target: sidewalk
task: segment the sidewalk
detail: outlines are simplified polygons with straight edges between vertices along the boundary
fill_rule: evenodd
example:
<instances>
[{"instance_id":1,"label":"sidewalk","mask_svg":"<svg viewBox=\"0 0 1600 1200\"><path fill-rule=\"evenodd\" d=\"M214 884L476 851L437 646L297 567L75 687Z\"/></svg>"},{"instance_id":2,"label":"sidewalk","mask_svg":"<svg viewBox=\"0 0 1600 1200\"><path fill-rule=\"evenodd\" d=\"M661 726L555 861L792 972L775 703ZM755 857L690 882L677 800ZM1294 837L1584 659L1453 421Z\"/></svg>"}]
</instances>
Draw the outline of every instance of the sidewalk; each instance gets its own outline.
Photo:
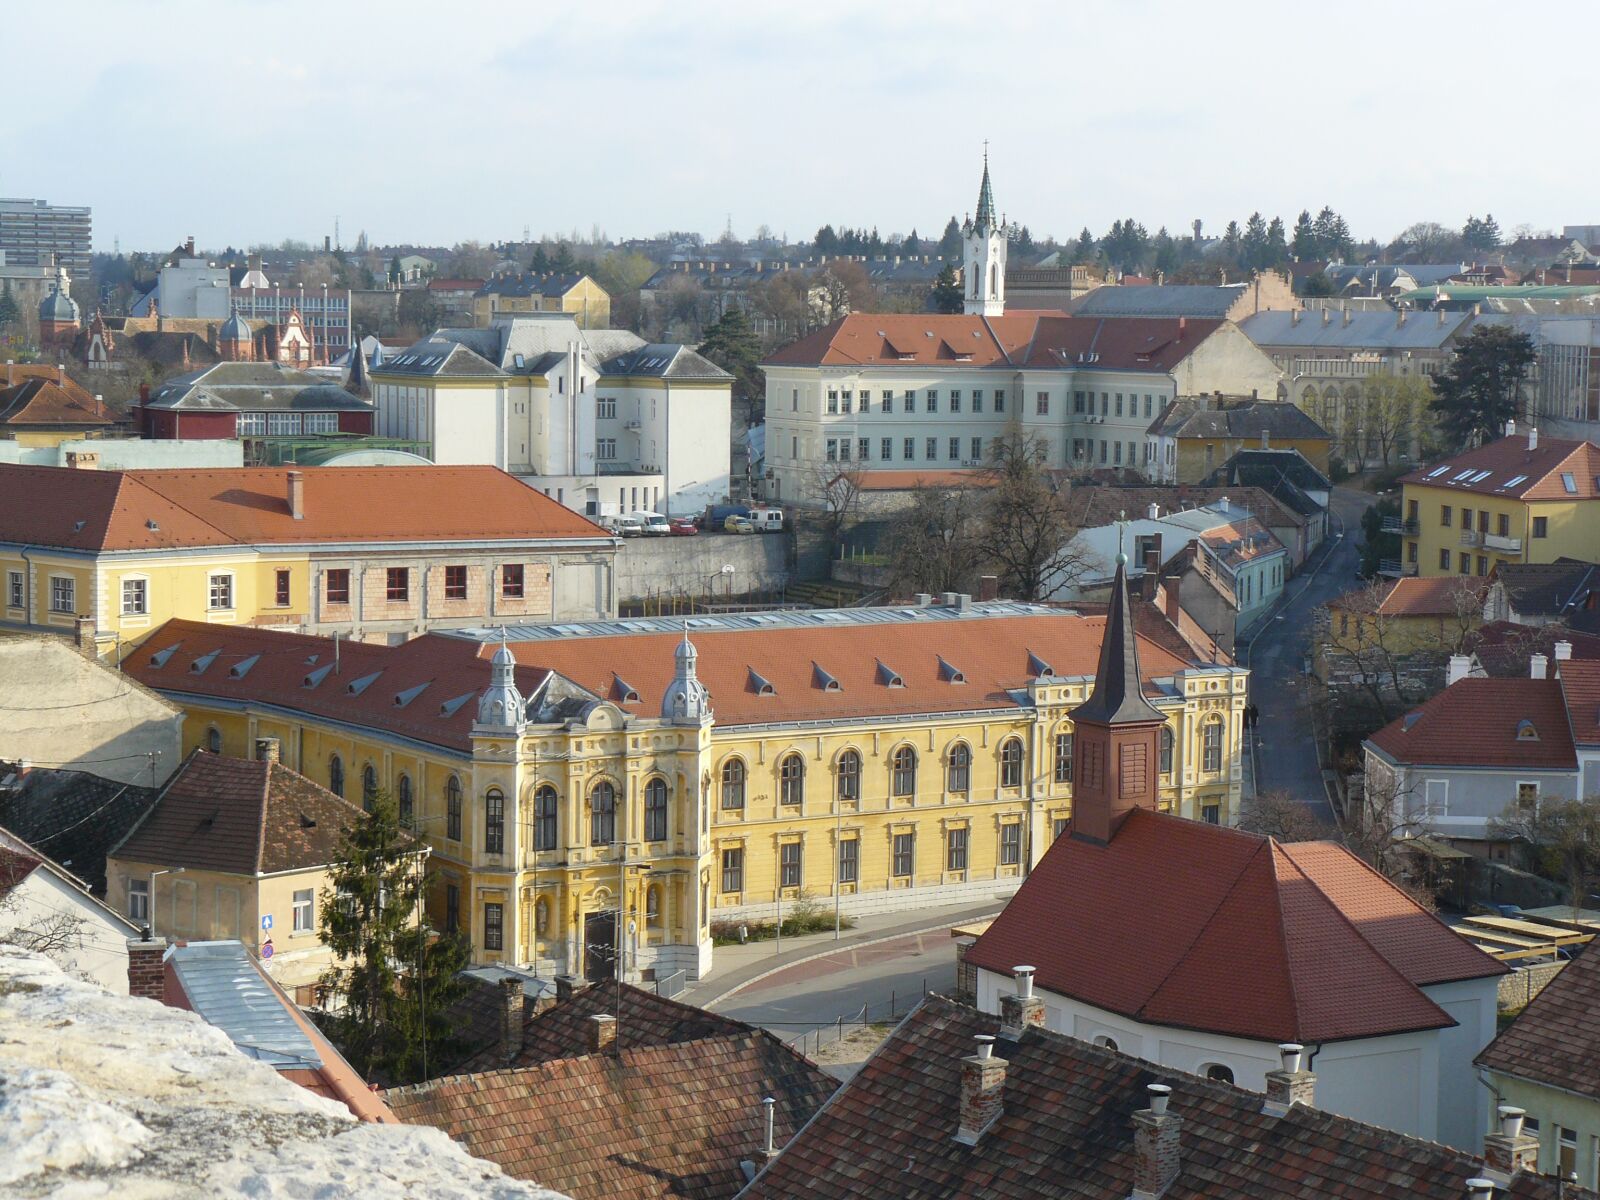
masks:
<instances>
[{"instance_id":1,"label":"sidewalk","mask_svg":"<svg viewBox=\"0 0 1600 1200\"><path fill-rule=\"evenodd\" d=\"M981 905L936 907L859 917L854 928L842 930L837 941L832 931L782 939L781 949L775 940L716 947L713 953L713 968L706 976L687 987L676 999L706 1008L771 972L845 949L996 916L1006 902L997 899Z\"/></svg>"}]
</instances>

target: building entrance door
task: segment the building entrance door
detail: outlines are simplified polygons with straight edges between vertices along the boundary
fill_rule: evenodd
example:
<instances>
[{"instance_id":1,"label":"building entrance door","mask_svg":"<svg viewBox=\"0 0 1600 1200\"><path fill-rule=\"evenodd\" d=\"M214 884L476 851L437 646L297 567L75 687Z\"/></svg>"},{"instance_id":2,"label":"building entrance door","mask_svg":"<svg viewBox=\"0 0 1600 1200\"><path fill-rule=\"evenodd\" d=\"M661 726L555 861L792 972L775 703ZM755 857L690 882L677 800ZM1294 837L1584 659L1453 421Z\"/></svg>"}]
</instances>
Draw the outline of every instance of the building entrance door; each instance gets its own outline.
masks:
<instances>
[{"instance_id":1,"label":"building entrance door","mask_svg":"<svg viewBox=\"0 0 1600 1200\"><path fill-rule=\"evenodd\" d=\"M593 982L615 978L617 916L616 910L586 914L584 918L584 977Z\"/></svg>"}]
</instances>

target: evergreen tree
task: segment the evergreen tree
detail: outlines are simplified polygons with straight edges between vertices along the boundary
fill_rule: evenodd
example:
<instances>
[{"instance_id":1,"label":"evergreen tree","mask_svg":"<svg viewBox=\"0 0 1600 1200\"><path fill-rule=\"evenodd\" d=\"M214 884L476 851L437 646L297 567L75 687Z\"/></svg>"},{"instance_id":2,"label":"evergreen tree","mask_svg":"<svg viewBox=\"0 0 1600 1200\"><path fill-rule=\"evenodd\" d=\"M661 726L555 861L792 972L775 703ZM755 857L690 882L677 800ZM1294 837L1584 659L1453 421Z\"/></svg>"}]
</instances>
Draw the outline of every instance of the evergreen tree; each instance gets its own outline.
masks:
<instances>
[{"instance_id":1,"label":"evergreen tree","mask_svg":"<svg viewBox=\"0 0 1600 1200\"><path fill-rule=\"evenodd\" d=\"M1254 212L1247 220L1241 243L1241 265L1250 268L1260 268L1266 265L1267 249L1267 225L1260 212Z\"/></svg>"},{"instance_id":2,"label":"evergreen tree","mask_svg":"<svg viewBox=\"0 0 1600 1200\"><path fill-rule=\"evenodd\" d=\"M814 251L819 255L832 255L840 252L839 237L832 225L828 224L820 228L816 233L813 243Z\"/></svg>"},{"instance_id":3,"label":"evergreen tree","mask_svg":"<svg viewBox=\"0 0 1600 1200\"><path fill-rule=\"evenodd\" d=\"M1327 205L1317 215L1314 227L1321 254L1332 259L1347 260L1351 257L1353 246L1351 235L1347 223Z\"/></svg>"},{"instance_id":4,"label":"evergreen tree","mask_svg":"<svg viewBox=\"0 0 1600 1200\"><path fill-rule=\"evenodd\" d=\"M1178 247L1169 234L1165 226L1161 226L1152 242L1153 258L1153 269L1164 275L1170 275L1182 263Z\"/></svg>"},{"instance_id":5,"label":"evergreen tree","mask_svg":"<svg viewBox=\"0 0 1600 1200\"><path fill-rule=\"evenodd\" d=\"M949 221L940 240L939 247L940 256L948 259L961 257L963 249L963 241L961 228L953 215Z\"/></svg>"},{"instance_id":6,"label":"evergreen tree","mask_svg":"<svg viewBox=\"0 0 1600 1200\"><path fill-rule=\"evenodd\" d=\"M1301 261L1313 261L1320 256L1322 249L1314 228L1312 220L1308 210L1303 210L1297 219L1290 248L1295 257Z\"/></svg>"},{"instance_id":7,"label":"evergreen tree","mask_svg":"<svg viewBox=\"0 0 1600 1200\"><path fill-rule=\"evenodd\" d=\"M401 827L395 801L382 789L370 797L370 809L341 831L339 848L321 899L321 938L337 957L321 981L337 1000L330 1005L329 1032L347 1059L365 1079L376 1076L393 1083L421 1080L448 1052L451 1029L446 1012L467 990L458 973L469 961L470 947L460 935L435 937L420 911L425 882L421 863L427 849Z\"/></svg>"},{"instance_id":8,"label":"evergreen tree","mask_svg":"<svg viewBox=\"0 0 1600 1200\"><path fill-rule=\"evenodd\" d=\"M1480 326L1458 344L1449 366L1434 378L1433 410L1437 413L1441 432L1456 445L1465 445L1477 435L1486 441L1501 437L1506 423L1518 415L1521 389L1536 356L1531 337L1506 326Z\"/></svg>"},{"instance_id":9,"label":"evergreen tree","mask_svg":"<svg viewBox=\"0 0 1600 1200\"><path fill-rule=\"evenodd\" d=\"M935 312L951 314L962 312L964 305L963 293L953 265L946 263L938 273L932 289L931 298Z\"/></svg>"},{"instance_id":10,"label":"evergreen tree","mask_svg":"<svg viewBox=\"0 0 1600 1200\"><path fill-rule=\"evenodd\" d=\"M908 256L915 256L920 254L920 239L914 227L906 236L902 243L901 253Z\"/></svg>"},{"instance_id":11,"label":"evergreen tree","mask_svg":"<svg viewBox=\"0 0 1600 1200\"><path fill-rule=\"evenodd\" d=\"M20 323L21 317L21 312L10 290L9 281L7 281L5 290L0 293L0 330L4 330Z\"/></svg>"},{"instance_id":12,"label":"evergreen tree","mask_svg":"<svg viewBox=\"0 0 1600 1200\"><path fill-rule=\"evenodd\" d=\"M1497 249L1501 240L1498 224L1490 214L1482 221L1469 215L1462 230L1461 241L1468 248L1474 251L1487 253Z\"/></svg>"},{"instance_id":13,"label":"evergreen tree","mask_svg":"<svg viewBox=\"0 0 1600 1200\"><path fill-rule=\"evenodd\" d=\"M550 273L552 261L542 242L535 249L530 261L529 268L530 273L537 275Z\"/></svg>"},{"instance_id":14,"label":"evergreen tree","mask_svg":"<svg viewBox=\"0 0 1600 1200\"><path fill-rule=\"evenodd\" d=\"M1288 259L1288 248L1286 240L1284 224L1280 218L1275 216L1269 223L1266 236L1265 260L1261 265L1265 267L1276 267Z\"/></svg>"},{"instance_id":15,"label":"evergreen tree","mask_svg":"<svg viewBox=\"0 0 1600 1200\"><path fill-rule=\"evenodd\" d=\"M1016 235L1015 246L1018 255L1025 258L1033 255L1037 251L1030 231L1027 226L1023 224Z\"/></svg>"},{"instance_id":16,"label":"evergreen tree","mask_svg":"<svg viewBox=\"0 0 1600 1200\"><path fill-rule=\"evenodd\" d=\"M552 257L550 269L557 274L564 274L572 272L575 267L575 262L570 246L565 240L558 244L556 254Z\"/></svg>"},{"instance_id":17,"label":"evergreen tree","mask_svg":"<svg viewBox=\"0 0 1600 1200\"><path fill-rule=\"evenodd\" d=\"M354 253L363 255L367 253L370 249L367 237L363 229L358 234L358 238L354 248Z\"/></svg>"},{"instance_id":18,"label":"evergreen tree","mask_svg":"<svg viewBox=\"0 0 1600 1200\"><path fill-rule=\"evenodd\" d=\"M705 332L705 339L698 349L700 354L734 376L734 395L747 398L762 395L762 377L758 368L761 357L760 344L742 308L731 305Z\"/></svg>"},{"instance_id":19,"label":"evergreen tree","mask_svg":"<svg viewBox=\"0 0 1600 1200\"><path fill-rule=\"evenodd\" d=\"M1075 263L1085 263L1093 261L1096 255L1096 242L1087 226L1082 230L1073 248L1071 260Z\"/></svg>"},{"instance_id":20,"label":"evergreen tree","mask_svg":"<svg viewBox=\"0 0 1600 1200\"><path fill-rule=\"evenodd\" d=\"M391 279L397 284L401 282L402 269L400 257L397 253L392 258L388 269Z\"/></svg>"},{"instance_id":21,"label":"evergreen tree","mask_svg":"<svg viewBox=\"0 0 1600 1200\"><path fill-rule=\"evenodd\" d=\"M1221 251L1226 260L1235 265L1239 265L1242 260L1242 254L1243 244L1241 231L1236 220L1230 220L1224 231L1221 241Z\"/></svg>"}]
</instances>

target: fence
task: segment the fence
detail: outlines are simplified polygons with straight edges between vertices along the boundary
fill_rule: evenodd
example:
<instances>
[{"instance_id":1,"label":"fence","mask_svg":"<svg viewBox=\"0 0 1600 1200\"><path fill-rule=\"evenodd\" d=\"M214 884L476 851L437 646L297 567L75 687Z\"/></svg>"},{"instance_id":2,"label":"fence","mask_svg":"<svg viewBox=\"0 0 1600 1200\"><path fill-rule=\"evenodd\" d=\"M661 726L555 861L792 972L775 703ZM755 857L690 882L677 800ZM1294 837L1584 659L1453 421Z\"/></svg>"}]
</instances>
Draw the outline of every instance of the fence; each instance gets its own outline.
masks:
<instances>
[{"instance_id":1,"label":"fence","mask_svg":"<svg viewBox=\"0 0 1600 1200\"><path fill-rule=\"evenodd\" d=\"M801 1053L818 1053L824 1044L833 1044L844 1039L847 1034L869 1026L892 1023L922 1003L928 993L926 977L918 991L906 993L891 990L889 1000L865 1004L852 1016L840 1016L830 1023L810 1026L788 1040L787 1044ZM797 1024L793 1022L764 1022L767 1026Z\"/></svg>"},{"instance_id":2,"label":"fence","mask_svg":"<svg viewBox=\"0 0 1600 1200\"><path fill-rule=\"evenodd\" d=\"M662 978L658 978L655 983L656 994L661 997L672 998L680 994L686 987L686 971L680 970Z\"/></svg>"}]
</instances>

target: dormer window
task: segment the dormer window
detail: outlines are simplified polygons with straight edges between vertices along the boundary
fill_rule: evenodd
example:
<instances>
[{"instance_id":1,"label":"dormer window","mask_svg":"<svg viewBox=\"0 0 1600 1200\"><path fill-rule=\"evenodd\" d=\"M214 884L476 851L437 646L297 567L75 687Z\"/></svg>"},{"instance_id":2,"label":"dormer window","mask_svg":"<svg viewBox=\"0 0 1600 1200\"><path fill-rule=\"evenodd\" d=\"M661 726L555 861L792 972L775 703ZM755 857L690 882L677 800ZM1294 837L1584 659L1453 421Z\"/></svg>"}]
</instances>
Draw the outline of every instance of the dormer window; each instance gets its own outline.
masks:
<instances>
[{"instance_id":1,"label":"dormer window","mask_svg":"<svg viewBox=\"0 0 1600 1200\"><path fill-rule=\"evenodd\" d=\"M1519 721L1516 730L1516 740L1521 741L1540 741L1539 735L1536 728L1530 720L1524 719Z\"/></svg>"},{"instance_id":2,"label":"dormer window","mask_svg":"<svg viewBox=\"0 0 1600 1200\"><path fill-rule=\"evenodd\" d=\"M771 682L766 679L752 668L747 668L747 687L756 694L766 696L775 695L775 689Z\"/></svg>"},{"instance_id":3,"label":"dormer window","mask_svg":"<svg viewBox=\"0 0 1600 1200\"><path fill-rule=\"evenodd\" d=\"M815 662L813 662L813 685L822 690L832 692L842 691L842 686L838 679Z\"/></svg>"},{"instance_id":4,"label":"dormer window","mask_svg":"<svg viewBox=\"0 0 1600 1200\"><path fill-rule=\"evenodd\" d=\"M876 660L876 681L881 685L891 688L904 688L903 678L896 672L880 660Z\"/></svg>"}]
</instances>

